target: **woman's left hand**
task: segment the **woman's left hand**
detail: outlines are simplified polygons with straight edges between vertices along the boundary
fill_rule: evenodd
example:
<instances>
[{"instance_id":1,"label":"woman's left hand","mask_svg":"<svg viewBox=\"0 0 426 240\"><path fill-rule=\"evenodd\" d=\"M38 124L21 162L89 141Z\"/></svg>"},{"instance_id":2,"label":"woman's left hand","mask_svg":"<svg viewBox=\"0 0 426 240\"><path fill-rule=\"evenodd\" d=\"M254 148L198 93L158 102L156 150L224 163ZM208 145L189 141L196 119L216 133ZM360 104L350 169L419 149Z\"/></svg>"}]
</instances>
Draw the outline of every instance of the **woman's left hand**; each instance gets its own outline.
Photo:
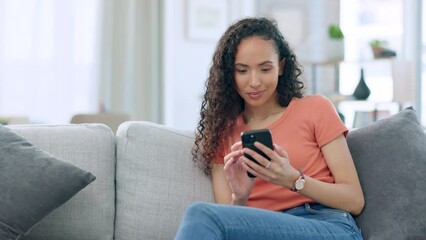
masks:
<instances>
[{"instance_id":1,"label":"woman's left hand","mask_svg":"<svg viewBox=\"0 0 426 240\"><path fill-rule=\"evenodd\" d=\"M292 167L289 161L287 152L284 151L281 147L274 143L274 150L267 147L259 142L255 142L254 145L271 159L270 161L262 156L256 152L248 148L244 148L244 153L251 155L259 164L252 161L245 157L243 157L244 164L243 165L245 169L254 175L268 182L285 187L290 189L293 188L294 182L300 175L299 171Z\"/></svg>"}]
</instances>

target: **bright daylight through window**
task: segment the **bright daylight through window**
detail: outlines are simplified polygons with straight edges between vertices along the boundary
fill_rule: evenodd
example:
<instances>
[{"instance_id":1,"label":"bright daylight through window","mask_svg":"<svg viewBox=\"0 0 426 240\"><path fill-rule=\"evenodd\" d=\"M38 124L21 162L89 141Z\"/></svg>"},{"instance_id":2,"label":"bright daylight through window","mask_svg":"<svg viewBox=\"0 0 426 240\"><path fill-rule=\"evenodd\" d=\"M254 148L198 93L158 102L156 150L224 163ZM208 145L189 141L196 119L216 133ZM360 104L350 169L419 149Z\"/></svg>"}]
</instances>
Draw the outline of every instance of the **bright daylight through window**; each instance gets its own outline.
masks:
<instances>
[{"instance_id":1,"label":"bright daylight through window","mask_svg":"<svg viewBox=\"0 0 426 240\"><path fill-rule=\"evenodd\" d=\"M30 122L43 123L68 123L74 112L93 111L97 109L97 39L97 29L99 29L98 10L99 0L79 0L67 1L45 0L0 0L0 117L15 116L24 116L29 118Z\"/></svg>"}]
</instances>

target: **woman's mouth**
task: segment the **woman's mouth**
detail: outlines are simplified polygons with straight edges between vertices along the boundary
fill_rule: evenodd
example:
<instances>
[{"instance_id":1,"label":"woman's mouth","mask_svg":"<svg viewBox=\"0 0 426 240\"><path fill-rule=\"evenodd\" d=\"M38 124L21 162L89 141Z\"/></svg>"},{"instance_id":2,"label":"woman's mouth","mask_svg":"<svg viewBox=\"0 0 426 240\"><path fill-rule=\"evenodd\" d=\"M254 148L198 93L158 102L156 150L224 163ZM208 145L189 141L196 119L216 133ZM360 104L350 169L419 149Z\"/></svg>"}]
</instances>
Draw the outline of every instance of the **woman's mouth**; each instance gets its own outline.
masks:
<instances>
[{"instance_id":1,"label":"woman's mouth","mask_svg":"<svg viewBox=\"0 0 426 240\"><path fill-rule=\"evenodd\" d=\"M249 97L253 99L257 99L261 97L262 96L264 91L257 91L255 92L250 92L248 93Z\"/></svg>"}]
</instances>

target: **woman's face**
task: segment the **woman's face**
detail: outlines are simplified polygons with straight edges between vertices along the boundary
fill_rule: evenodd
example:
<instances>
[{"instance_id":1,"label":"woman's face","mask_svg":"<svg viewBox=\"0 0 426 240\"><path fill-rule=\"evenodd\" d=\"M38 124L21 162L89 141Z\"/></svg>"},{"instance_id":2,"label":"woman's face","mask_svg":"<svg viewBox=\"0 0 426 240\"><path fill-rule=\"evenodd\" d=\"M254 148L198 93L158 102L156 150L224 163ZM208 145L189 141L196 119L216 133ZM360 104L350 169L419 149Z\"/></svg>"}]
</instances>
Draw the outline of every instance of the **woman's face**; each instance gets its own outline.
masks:
<instances>
[{"instance_id":1,"label":"woman's face","mask_svg":"<svg viewBox=\"0 0 426 240\"><path fill-rule=\"evenodd\" d=\"M282 74L282 70L280 67L279 57L274 47L274 44L272 40L265 40L259 37L251 37L241 41L238 46L234 64L234 74L237 91L242 98L244 99L246 108L261 108L271 106L275 106L277 103L277 96L276 89L278 82L278 76Z\"/></svg>"}]
</instances>

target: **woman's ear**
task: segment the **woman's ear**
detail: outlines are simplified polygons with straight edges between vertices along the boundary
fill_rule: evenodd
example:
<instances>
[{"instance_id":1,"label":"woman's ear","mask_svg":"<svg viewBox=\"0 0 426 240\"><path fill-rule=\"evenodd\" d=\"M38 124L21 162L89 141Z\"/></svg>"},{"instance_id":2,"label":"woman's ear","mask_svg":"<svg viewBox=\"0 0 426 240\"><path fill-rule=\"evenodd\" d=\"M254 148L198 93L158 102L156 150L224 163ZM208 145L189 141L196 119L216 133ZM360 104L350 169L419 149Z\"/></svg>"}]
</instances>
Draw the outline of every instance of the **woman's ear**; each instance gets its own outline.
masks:
<instances>
[{"instance_id":1,"label":"woman's ear","mask_svg":"<svg viewBox=\"0 0 426 240\"><path fill-rule=\"evenodd\" d=\"M280 63L279 71L279 75L280 77L283 73L286 61L285 63L285 60L287 59L283 58Z\"/></svg>"}]
</instances>

